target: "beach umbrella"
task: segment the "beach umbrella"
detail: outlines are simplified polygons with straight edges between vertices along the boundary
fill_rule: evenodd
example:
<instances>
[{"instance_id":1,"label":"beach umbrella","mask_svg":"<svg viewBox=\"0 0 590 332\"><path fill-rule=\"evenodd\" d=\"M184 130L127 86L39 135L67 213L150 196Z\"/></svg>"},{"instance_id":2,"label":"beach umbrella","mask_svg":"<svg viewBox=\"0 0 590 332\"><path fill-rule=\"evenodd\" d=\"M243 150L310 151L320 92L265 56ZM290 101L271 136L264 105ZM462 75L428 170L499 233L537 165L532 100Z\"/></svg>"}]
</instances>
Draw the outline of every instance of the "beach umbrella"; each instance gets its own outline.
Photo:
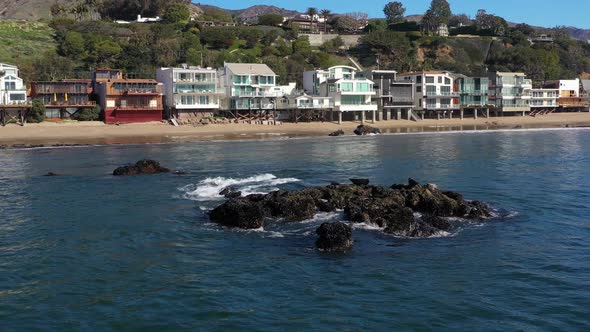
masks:
<instances>
[{"instance_id":1,"label":"beach umbrella","mask_svg":"<svg viewBox=\"0 0 590 332\"><path fill-rule=\"evenodd\" d=\"M65 101L68 102L68 95L69 94L65 93Z\"/></svg>"}]
</instances>

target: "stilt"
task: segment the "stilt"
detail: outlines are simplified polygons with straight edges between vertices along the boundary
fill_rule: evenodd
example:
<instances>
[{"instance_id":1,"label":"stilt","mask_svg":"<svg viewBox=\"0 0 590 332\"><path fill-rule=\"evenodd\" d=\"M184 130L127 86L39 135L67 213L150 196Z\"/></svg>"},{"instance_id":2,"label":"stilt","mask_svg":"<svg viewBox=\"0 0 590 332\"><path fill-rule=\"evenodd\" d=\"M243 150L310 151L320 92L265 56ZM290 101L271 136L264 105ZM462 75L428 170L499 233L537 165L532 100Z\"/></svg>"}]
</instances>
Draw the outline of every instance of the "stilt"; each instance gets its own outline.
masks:
<instances>
[{"instance_id":1,"label":"stilt","mask_svg":"<svg viewBox=\"0 0 590 332\"><path fill-rule=\"evenodd\" d=\"M401 120L402 118L402 111L403 110L399 109L395 112L397 112L396 117L397 120Z\"/></svg>"},{"instance_id":2,"label":"stilt","mask_svg":"<svg viewBox=\"0 0 590 332\"><path fill-rule=\"evenodd\" d=\"M383 111L377 111L377 121L383 121Z\"/></svg>"},{"instance_id":3,"label":"stilt","mask_svg":"<svg viewBox=\"0 0 590 332\"><path fill-rule=\"evenodd\" d=\"M476 107L474 110L474 119L477 119L478 117L478 110Z\"/></svg>"},{"instance_id":4,"label":"stilt","mask_svg":"<svg viewBox=\"0 0 590 332\"><path fill-rule=\"evenodd\" d=\"M463 120L464 118L464 110L462 107L460 110L460 119Z\"/></svg>"},{"instance_id":5,"label":"stilt","mask_svg":"<svg viewBox=\"0 0 590 332\"><path fill-rule=\"evenodd\" d=\"M412 110L411 109L407 109L407 119L408 121L411 120L411 114Z\"/></svg>"},{"instance_id":6,"label":"stilt","mask_svg":"<svg viewBox=\"0 0 590 332\"><path fill-rule=\"evenodd\" d=\"M376 120L376 111L372 111L372 123L375 124Z\"/></svg>"},{"instance_id":7,"label":"stilt","mask_svg":"<svg viewBox=\"0 0 590 332\"><path fill-rule=\"evenodd\" d=\"M5 110L1 109L3 110L0 110L0 123L3 125L1 126L6 126L6 117Z\"/></svg>"},{"instance_id":8,"label":"stilt","mask_svg":"<svg viewBox=\"0 0 590 332\"><path fill-rule=\"evenodd\" d=\"M490 116L489 108L486 108L486 117L489 118Z\"/></svg>"},{"instance_id":9,"label":"stilt","mask_svg":"<svg viewBox=\"0 0 590 332\"><path fill-rule=\"evenodd\" d=\"M453 110L450 110L449 113L449 119L451 119L452 121L453 117Z\"/></svg>"},{"instance_id":10,"label":"stilt","mask_svg":"<svg viewBox=\"0 0 590 332\"><path fill-rule=\"evenodd\" d=\"M363 124L364 126L366 118L366 114L365 111L361 111L361 124Z\"/></svg>"},{"instance_id":11,"label":"stilt","mask_svg":"<svg viewBox=\"0 0 590 332\"><path fill-rule=\"evenodd\" d=\"M339 111L338 114L338 124L342 124L342 118L343 116L342 111Z\"/></svg>"},{"instance_id":12,"label":"stilt","mask_svg":"<svg viewBox=\"0 0 590 332\"><path fill-rule=\"evenodd\" d=\"M421 114L421 120L424 120L425 118L425 111L422 111Z\"/></svg>"},{"instance_id":13,"label":"stilt","mask_svg":"<svg viewBox=\"0 0 590 332\"><path fill-rule=\"evenodd\" d=\"M441 119L440 114L440 112L436 112L437 114L437 120L440 120Z\"/></svg>"},{"instance_id":14,"label":"stilt","mask_svg":"<svg viewBox=\"0 0 590 332\"><path fill-rule=\"evenodd\" d=\"M385 110L385 120L387 121L391 120L391 112L393 111L389 110Z\"/></svg>"},{"instance_id":15,"label":"stilt","mask_svg":"<svg viewBox=\"0 0 590 332\"><path fill-rule=\"evenodd\" d=\"M526 111L522 111L522 116L524 117L526 115Z\"/></svg>"}]
</instances>

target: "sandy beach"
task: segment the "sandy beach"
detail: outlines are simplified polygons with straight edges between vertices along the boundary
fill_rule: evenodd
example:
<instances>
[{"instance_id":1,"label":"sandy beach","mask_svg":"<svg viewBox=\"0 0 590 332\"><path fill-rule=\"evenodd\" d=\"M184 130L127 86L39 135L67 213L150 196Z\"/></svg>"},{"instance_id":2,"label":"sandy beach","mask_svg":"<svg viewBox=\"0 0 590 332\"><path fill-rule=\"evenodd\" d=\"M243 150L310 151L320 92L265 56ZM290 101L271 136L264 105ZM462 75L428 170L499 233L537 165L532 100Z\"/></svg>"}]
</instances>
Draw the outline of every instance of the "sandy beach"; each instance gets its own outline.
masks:
<instances>
[{"instance_id":1,"label":"sandy beach","mask_svg":"<svg viewBox=\"0 0 590 332\"><path fill-rule=\"evenodd\" d=\"M27 124L23 127L12 124L0 128L0 144L3 148L34 145L39 146L89 144L159 143L181 141L202 141L244 139L258 139L282 137L301 137L324 136L341 128L347 135L353 135L353 131L359 124L358 122L332 123L285 123L279 126L239 124L215 124L200 126L182 126L176 127L163 123L130 124L120 125L106 125L101 122L57 123L46 122L39 124ZM434 131L520 129L535 128L578 127L590 126L590 113L561 113L532 117L500 117L469 119L445 119L439 120L429 119L417 122L405 120L379 121L374 124L369 121L365 124L379 128L384 133L404 133Z\"/></svg>"}]
</instances>

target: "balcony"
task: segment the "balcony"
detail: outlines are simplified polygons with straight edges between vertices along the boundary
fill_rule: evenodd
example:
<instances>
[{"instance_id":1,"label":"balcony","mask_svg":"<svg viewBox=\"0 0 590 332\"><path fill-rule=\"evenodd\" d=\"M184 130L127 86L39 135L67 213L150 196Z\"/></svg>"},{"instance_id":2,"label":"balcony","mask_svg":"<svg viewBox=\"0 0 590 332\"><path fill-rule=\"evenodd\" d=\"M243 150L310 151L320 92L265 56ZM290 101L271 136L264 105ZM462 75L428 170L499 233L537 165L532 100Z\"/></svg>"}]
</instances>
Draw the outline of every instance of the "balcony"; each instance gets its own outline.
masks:
<instances>
[{"instance_id":1,"label":"balcony","mask_svg":"<svg viewBox=\"0 0 590 332\"><path fill-rule=\"evenodd\" d=\"M377 104L373 103L368 103L364 104L342 104L339 106L339 110L342 111L375 111L379 110Z\"/></svg>"},{"instance_id":2,"label":"balcony","mask_svg":"<svg viewBox=\"0 0 590 332\"><path fill-rule=\"evenodd\" d=\"M257 98L275 98L282 97L285 95L283 91L246 91L232 90L232 97Z\"/></svg>"},{"instance_id":3,"label":"balcony","mask_svg":"<svg viewBox=\"0 0 590 332\"><path fill-rule=\"evenodd\" d=\"M221 92L213 90L181 90L175 89L173 94L186 95L216 95L223 94L223 92Z\"/></svg>"},{"instance_id":4,"label":"balcony","mask_svg":"<svg viewBox=\"0 0 590 332\"><path fill-rule=\"evenodd\" d=\"M257 103L255 104L249 104L251 105L245 104L240 104L236 105L231 109L240 110L272 110L275 108L273 103Z\"/></svg>"},{"instance_id":5,"label":"balcony","mask_svg":"<svg viewBox=\"0 0 590 332\"><path fill-rule=\"evenodd\" d=\"M52 101L46 104L45 105L46 108L65 108L72 107L70 108L87 107L92 107L96 106L96 102L94 101L80 101L71 100L67 101Z\"/></svg>"},{"instance_id":6,"label":"balcony","mask_svg":"<svg viewBox=\"0 0 590 332\"><path fill-rule=\"evenodd\" d=\"M459 93L457 92L429 92L427 91L425 95L427 98L434 97L459 97Z\"/></svg>"},{"instance_id":7,"label":"balcony","mask_svg":"<svg viewBox=\"0 0 590 332\"><path fill-rule=\"evenodd\" d=\"M120 90L116 90L114 91L119 91L123 93L123 94L132 95L137 95L156 94L160 94L160 93L157 88L152 89L148 88L128 88L130 89Z\"/></svg>"},{"instance_id":8,"label":"balcony","mask_svg":"<svg viewBox=\"0 0 590 332\"><path fill-rule=\"evenodd\" d=\"M327 104L321 104L305 103L301 103L297 105L297 108L300 109L330 109L334 107L334 103L332 102L331 102Z\"/></svg>"},{"instance_id":9,"label":"balcony","mask_svg":"<svg viewBox=\"0 0 590 332\"><path fill-rule=\"evenodd\" d=\"M210 103L208 104L176 104L175 107L176 109L181 110L201 109L219 109L220 107L219 103Z\"/></svg>"},{"instance_id":10,"label":"balcony","mask_svg":"<svg viewBox=\"0 0 590 332\"><path fill-rule=\"evenodd\" d=\"M426 109L433 110L441 109L444 110L455 109L459 109L459 105L453 104L426 104Z\"/></svg>"}]
</instances>

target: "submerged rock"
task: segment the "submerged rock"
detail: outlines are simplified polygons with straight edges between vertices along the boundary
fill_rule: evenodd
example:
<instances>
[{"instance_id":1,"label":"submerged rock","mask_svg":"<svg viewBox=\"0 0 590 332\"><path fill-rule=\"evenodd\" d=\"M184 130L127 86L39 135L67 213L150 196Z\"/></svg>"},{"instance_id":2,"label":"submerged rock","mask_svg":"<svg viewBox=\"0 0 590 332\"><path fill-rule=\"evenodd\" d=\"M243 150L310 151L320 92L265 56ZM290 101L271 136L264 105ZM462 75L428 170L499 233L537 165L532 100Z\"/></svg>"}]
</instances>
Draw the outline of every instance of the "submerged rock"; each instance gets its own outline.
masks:
<instances>
[{"instance_id":1,"label":"submerged rock","mask_svg":"<svg viewBox=\"0 0 590 332\"><path fill-rule=\"evenodd\" d=\"M381 134L381 133L380 129L365 125L359 125L354 131L355 134L360 136L367 135L376 135Z\"/></svg>"},{"instance_id":2,"label":"submerged rock","mask_svg":"<svg viewBox=\"0 0 590 332\"><path fill-rule=\"evenodd\" d=\"M352 248L353 244L352 233L352 229L350 226L340 222L336 222L332 223L324 223L315 231L319 237L316 243L316 247L321 250L334 252L335 251L346 251Z\"/></svg>"},{"instance_id":3,"label":"submerged rock","mask_svg":"<svg viewBox=\"0 0 590 332\"><path fill-rule=\"evenodd\" d=\"M334 137L338 136L342 136L345 135L344 131L341 129L338 130L333 132L329 134L329 136Z\"/></svg>"},{"instance_id":4,"label":"submerged rock","mask_svg":"<svg viewBox=\"0 0 590 332\"><path fill-rule=\"evenodd\" d=\"M60 175L53 172L49 172L47 173L43 176L48 177L55 177Z\"/></svg>"},{"instance_id":5,"label":"submerged rock","mask_svg":"<svg viewBox=\"0 0 590 332\"><path fill-rule=\"evenodd\" d=\"M113 176L126 176L144 174L154 174L170 172L170 170L160 165L159 162L152 160L145 159L139 161L134 165L130 165L117 168L113 172Z\"/></svg>"},{"instance_id":6,"label":"submerged rock","mask_svg":"<svg viewBox=\"0 0 590 332\"><path fill-rule=\"evenodd\" d=\"M363 186L364 185L369 185L370 181L369 179L365 179L353 178L349 180L355 185Z\"/></svg>"}]
</instances>

